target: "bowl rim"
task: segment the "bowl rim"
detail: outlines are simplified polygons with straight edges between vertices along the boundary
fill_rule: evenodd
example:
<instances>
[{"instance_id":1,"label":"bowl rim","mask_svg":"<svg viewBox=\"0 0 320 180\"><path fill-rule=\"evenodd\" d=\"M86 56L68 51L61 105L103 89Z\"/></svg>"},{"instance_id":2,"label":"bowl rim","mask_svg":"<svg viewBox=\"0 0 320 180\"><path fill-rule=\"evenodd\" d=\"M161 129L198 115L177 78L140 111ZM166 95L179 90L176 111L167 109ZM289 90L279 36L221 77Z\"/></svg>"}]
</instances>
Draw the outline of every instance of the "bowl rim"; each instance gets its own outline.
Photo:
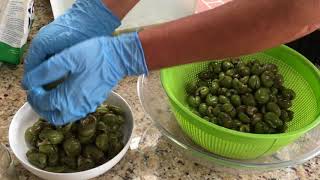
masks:
<instances>
[{"instance_id":1,"label":"bowl rim","mask_svg":"<svg viewBox=\"0 0 320 180\"><path fill-rule=\"evenodd\" d=\"M190 110L181 103L177 99L174 95L167 93L168 86L163 81L163 77L166 71L171 68L168 68L160 70L160 74L161 84L166 94L172 102L170 102L176 104L179 109L184 113L193 118L189 118L189 121L194 124L201 124L201 129L205 128L218 130L218 131L230 134L230 135L239 136L244 138L257 139L276 139L287 138L303 134L304 133L317 126L320 122L320 114L316 117L314 121L306 126L297 130L285 133L273 134L258 134L241 132L229 129L212 123L207 121L200 117L196 115ZM271 50L280 50L285 51L293 55L302 60L303 63L310 68L316 76L320 79L320 71L305 57L296 51L284 45L280 45L280 46L272 48ZM270 50L270 49L257 53L267 54L265 52ZM209 62L213 60L208 60L203 62ZM193 64L200 63L204 63L202 62L197 62Z\"/></svg>"},{"instance_id":2,"label":"bowl rim","mask_svg":"<svg viewBox=\"0 0 320 180\"><path fill-rule=\"evenodd\" d=\"M135 125L131 106L128 103L124 98L117 93L113 91L110 91L109 96L111 95L115 96L122 101L123 101L125 105L129 108L130 112L130 114L132 118L130 118L132 122L132 126L128 140L126 144L116 156L104 163L94 168L83 171L68 173L58 173L46 171L39 168L33 165L27 161L23 160L23 158L17 155L16 149L12 148L11 144L12 144L13 139L12 135L10 135L14 130L12 126L12 124L13 120L17 118L17 115L20 110L27 106L31 107L29 103L27 102L22 105L17 111L13 117L9 127L8 137L9 139L9 144L12 151L16 158L20 161L23 166L27 166L27 167L36 171L39 173L46 174L52 176L54 175L58 177L61 176L72 176L82 174L91 174L103 166L107 165L107 164L117 160L118 159L119 159L117 162L106 171L103 173L105 173L119 163L119 162L125 155L129 148L133 135L133 130Z\"/></svg>"}]
</instances>

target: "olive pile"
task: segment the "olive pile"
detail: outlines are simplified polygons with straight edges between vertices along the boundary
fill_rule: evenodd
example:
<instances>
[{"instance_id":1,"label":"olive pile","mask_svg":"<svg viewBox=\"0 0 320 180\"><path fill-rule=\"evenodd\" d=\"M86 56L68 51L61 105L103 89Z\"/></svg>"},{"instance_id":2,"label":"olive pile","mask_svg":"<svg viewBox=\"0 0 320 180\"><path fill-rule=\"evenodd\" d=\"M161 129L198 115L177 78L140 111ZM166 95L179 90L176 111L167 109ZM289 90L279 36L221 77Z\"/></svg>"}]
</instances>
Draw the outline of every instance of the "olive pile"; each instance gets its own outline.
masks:
<instances>
[{"instance_id":1,"label":"olive pile","mask_svg":"<svg viewBox=\"0 0 320 180\"><path fill-rule=\"evenodd\" d=\"M43 119L39 119L35 124L27 129L25 133L25 140L32 147L26 154L29 162L35 166L41 169L52 172L63 173L77 172L91 169L102 164L111 159L121 151L124 146L122 141L123 137L122 131L121 129L125 121L124 118L124 112L119 107L111 105L104 105L99 107L98 107L96 111L85 118L77 122L58 127L53 126Z\"/></svg>"},{"instance_id":2,"label":"olive pile","mask_svg":"<svg viewBox=\"0 0 320 180\"><path fill-rule=\"evenodd\" d=\"M198 74L198 80L191 82L186 85L186 91L188 95L187 102L194 113L212 123L231 129L243 132L263 134L268 134L283 133L287 128L286 122L292 121L294 115L293 111L289 110L292 105L292 101L296 95L294 91L283 86L284 80L283 76L278 71L278 67L274 64L269 63L265 64L256 61L245 62L238 60L222 61L210 62L207 68Z\"/></svg>"}]
</instances>

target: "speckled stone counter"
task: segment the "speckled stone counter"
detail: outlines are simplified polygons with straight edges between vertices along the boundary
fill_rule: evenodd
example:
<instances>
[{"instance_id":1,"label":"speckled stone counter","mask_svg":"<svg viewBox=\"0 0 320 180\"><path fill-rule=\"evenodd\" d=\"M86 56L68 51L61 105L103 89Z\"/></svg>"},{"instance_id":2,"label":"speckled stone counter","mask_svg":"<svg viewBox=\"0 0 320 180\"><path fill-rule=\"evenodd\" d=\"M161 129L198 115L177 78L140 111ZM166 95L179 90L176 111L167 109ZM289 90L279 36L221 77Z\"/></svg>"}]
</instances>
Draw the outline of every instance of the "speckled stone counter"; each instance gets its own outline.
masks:
<instances>
[{"instance_id":1,"label":"speckled stone counter","mask_svg":"<svg viewBox=\"0 0 320 180\"><path fill-rule=\"evenodd\" d=\"M207 167L194 162L180 155L172 146L166 138L162 136L160 132L152 125L152 121L146 117L140 104L136 90L136 78L128 78L119 84L116 91L126 99L133 109L135 124L134 135L134 139L138 140L136 146L129 150L121 162L108 172L95 179L140 179L144 180L165 179L271 179L320 179L320 157L317 157L302 165L278 170L261 173L254 173L244 172L240 173L221 170L220 168ZM10 68L6 66L1 66L0 71L0 142L8 144L8 128L11 120L16 111L26 102L26 95L20 85L21 80L23 73L23 65L20 65L16 68ZM50 7L49 0L35 0L35 10L36 16L32 31L29 37L29 42L41 27L52 21L52 14ZM27 171L18 163L16 163L16 169L22 179L39 179Z\"/></svg>"}]
</instances>

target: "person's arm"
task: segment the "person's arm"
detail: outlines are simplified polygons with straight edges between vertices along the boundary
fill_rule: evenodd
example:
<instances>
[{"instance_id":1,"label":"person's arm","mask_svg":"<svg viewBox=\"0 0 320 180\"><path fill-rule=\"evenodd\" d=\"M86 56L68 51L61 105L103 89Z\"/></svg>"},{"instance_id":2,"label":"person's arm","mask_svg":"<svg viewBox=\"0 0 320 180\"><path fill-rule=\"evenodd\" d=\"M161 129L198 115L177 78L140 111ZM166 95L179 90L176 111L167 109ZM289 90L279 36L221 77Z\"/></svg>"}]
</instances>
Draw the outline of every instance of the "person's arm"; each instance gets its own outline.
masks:
<instances>
[{"instance_id":1,"label":"person's arm","mask_svg":"<svg viewBox=\"0 0 320 180\"><path fill-rule=\"evenodd\" d=\"M304 34L309 33L317 29L315 25L320 23L320 0L260 0L256 1L248 0L234 0L234 1L215 9L154 27L145 29L139 33L139 35L144 51L146 62L149 70L189 63L201 60L217 59L242 55L252 53L294 40L304 27Z\"/></svg>"},{"instance_id":2,"label":"person's arm","mask_svg":"<svg viewBox=\"0 0 320 180\"><path fill-rule=\"evenodd\" d=\"M119 19L123 19L126 14L140 1L138 0L103 0L103 2Z\"/></svg>"}]
</instances>

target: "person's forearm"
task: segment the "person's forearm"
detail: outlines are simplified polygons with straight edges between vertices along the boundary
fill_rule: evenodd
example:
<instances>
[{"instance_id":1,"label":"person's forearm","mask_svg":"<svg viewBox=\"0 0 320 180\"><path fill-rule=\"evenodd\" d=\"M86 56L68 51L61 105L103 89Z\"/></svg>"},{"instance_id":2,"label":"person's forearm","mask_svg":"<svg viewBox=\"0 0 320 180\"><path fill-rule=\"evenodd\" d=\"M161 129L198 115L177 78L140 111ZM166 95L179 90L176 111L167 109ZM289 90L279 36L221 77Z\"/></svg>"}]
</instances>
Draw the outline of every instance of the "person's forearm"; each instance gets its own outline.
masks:
<instances>
[{"instance_id":1,"label":"person's forearm","mask_svg":"<svg viewBox=\"0 0 320 180\"><path fill-rule=\"evenodd\" d=\"M320 0L261 0L257 1L247 0L236 0L232 2L215 9L151 28L147 28L139 33L140 38L149 70L189 63L196 61L240 56L246 54L252 53L276 46L294 40L299 32L305 27L313 24L320 23ZM309 29L306 31L310 32L316 29Z\"/></svg>"},{"instance_id":2,"label":"person's forearm","mask_svg":"<svg viewBox=\"0 0 320 180\"><path fill-rule=\"evenodd\" d=\"M120 19L123 19L124 16L140 1L138 0L102 0L105 5Z\"/></svg>"}]
</instances>

